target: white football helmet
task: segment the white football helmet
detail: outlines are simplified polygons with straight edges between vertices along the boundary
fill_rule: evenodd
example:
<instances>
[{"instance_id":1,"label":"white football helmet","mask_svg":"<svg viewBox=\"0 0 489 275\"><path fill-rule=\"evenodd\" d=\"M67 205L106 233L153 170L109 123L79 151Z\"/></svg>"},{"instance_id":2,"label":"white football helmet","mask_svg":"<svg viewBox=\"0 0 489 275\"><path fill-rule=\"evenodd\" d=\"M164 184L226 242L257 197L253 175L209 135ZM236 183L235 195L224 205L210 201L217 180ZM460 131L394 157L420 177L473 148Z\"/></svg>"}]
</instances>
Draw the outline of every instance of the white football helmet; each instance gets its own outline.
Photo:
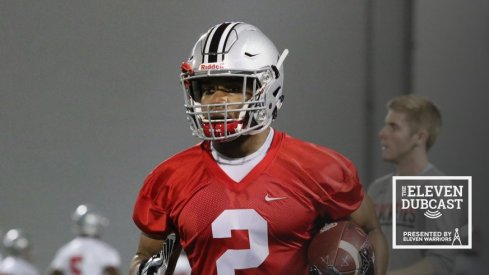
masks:
<instances>
[{"instance_id":1,"label":"white football helmet","mask_svg":"<svg viewBox=\"0 0 489 275\"><path fill-rule=\"evenodd\" d=\"M83 236L95 237L99 237L102 233L104 228L108 226L109 222L107 218L97 212L90 206L83 204L78 206L72 216L74 223L74 230L75 234Z\"/></svg>"},{"instance_id":2,"label":"white football helmet","mask_svg":"<svg viewBox=\"0 0 489 275\"><path fill-rule=\"evenodd\" d=\"M24 230L20 229L10 229L5 235L2 242L6 252L9 255L16 256L20 256L22 257L28 255L32 247L31 241L29 236Z\"/></svg>"},{"instance_id":3,"label":"white football helmet","mask_svg":"<svg viewBox=\"0 0 489 275\"><path fill-rule=\"evenodd\" d=\"M276 117L284 98L282 91L284 76L282 64L288 53L285 49L281 56L271 40L253 25L240 22L226 22L213 27L200 37L194 47L188 60L182 64L181 83L184 90L186 114L193 134L204 140L228 141L245 134L256 134L266 129ZM211 78L228 78L243 80L243 102L228 103L206 104L201 104L201 82ZM245 94L247 88L253 91L252 97L247 100ZM238 118L227 117L230 112L239 112Z\"/></svg>"}]
</instances>

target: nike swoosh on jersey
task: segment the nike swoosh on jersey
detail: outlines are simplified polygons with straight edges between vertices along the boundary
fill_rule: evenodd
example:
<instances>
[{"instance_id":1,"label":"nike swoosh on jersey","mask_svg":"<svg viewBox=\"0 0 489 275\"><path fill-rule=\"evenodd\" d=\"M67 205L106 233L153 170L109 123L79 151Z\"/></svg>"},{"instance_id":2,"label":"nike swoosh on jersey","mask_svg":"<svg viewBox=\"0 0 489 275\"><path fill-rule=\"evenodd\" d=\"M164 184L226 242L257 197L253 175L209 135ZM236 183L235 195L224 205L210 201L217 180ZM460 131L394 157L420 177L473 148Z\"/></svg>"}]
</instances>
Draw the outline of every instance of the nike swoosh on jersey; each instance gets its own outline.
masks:
<instances>
[{"instance_id":1,"label":"nike swoosh on jersey","mask_svg":"<svg viewBox=\"0 0 489 275\"><path fill-rule=\"evenodd\" d=\"M267 194L266 194L265 198L265 202L266 200L267 202L279 200L285 199L288 197L271 197Z\"/></svg>"}]
</instances>

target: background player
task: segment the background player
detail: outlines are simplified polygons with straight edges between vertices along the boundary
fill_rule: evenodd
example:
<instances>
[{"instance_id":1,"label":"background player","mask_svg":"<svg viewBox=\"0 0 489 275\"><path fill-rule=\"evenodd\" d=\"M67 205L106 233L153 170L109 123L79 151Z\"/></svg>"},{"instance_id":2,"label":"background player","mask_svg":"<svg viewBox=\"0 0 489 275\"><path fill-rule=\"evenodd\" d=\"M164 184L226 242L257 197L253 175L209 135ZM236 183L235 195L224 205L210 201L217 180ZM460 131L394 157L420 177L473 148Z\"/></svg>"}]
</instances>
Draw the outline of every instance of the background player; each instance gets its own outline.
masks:
<instances>
[{"instance_id":1,"label":"background player","mask_svg":"<svg viewBox=\"0 0 489 275\"><path fill-rule=\"evenodd\" d=\"M0 262L0 275L38 275L39 273L35 267L31 264L32 256L32 243L29 236L24 230L20 229L11 229L4 235L2 243L6 253L6 257Z\"/></svg>"},{"instance_id":2,"label":"background player","mask_svg":"<svg viewBox=\"0 0 489 275\"><path fill-rule=\"evenodd\" d=\"M81 274L100 275L104 274L115 275L119 274L120 258L119 253L111 246L100 239L104 227L108 226L108 219L103 216L92 208L86 205L79 205L76 209L72 216L74 223L74 230L77 236L58 250L53 260L50 265L50 275L75 274Z\"/></svg>"},{"instance_id":3,"label":"background player","mask_svg":"<svg viewBox=\"0 0 489 275\"><path fill-rule=\"evenodd\" d=\"M377 274L384 274L387 261L386 244L370 200L364 193L354 165L343 156L332 150L296 139L273 129L269 125L276 117L284 99L282 92L284 73L282 65L288 51L280 55L272 42L255 26L239 22L227 22L213 27L197 41L187 62L182 65L181 81L184 93L187 117L194 135L205 141L165 161L148 175L136 201L133 218L142 232L137 252L131 264L130 274L135 274L146 265L146 260L161 249L162 241L171 231L177 233L195 274L233 274L239 270L241 274L307 274L306 252L308 241L326 220L351 218L368 232L375 249Z\"/></svg>"},{"instance_id":4,"label":"background player","mask_svg":"<svg viewBox=\"0 0 489 275\"><path fill-rule=\"evenodd\" d=\"M368 192L376 205L376 209L383 230L392 248L392 176L396 175L403 176L440 176L444 175L428 160L428 150L435 144L442 122L440 111L432 102L425 98L414 95L403 95L391 99L387 104L388 112L385 119L385 124L379 133L379 137L382 148L382 156L385 161L395 164L395 171L376 180L369 187ZM447 249L441 250L397 249L391 249L390 254L390 270L388 274L405 274L409 275L416 274L448 274L452 271L455 254L454 250ZM397 224L398 229L423 230L426 226L422 212L408 211L405 215L398 215ZM441 218L437 219L438 226L449 226L456 217L451 217L449 213L445 213ZM456 223L452 228L461 225Z\"/></svg>"}]
</instances>

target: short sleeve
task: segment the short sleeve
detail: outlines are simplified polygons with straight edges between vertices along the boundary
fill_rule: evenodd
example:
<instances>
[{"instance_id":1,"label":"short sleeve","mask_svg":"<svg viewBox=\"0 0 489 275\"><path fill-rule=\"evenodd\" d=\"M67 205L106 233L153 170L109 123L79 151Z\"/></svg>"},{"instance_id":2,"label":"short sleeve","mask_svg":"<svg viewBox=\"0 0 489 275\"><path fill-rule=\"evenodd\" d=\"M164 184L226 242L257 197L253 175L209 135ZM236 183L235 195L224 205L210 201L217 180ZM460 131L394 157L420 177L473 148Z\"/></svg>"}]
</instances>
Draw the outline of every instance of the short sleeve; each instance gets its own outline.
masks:
<instances>
[{"instance_id":1,"label":"short sleeve","mask_svg":"<svg viewBox=\"0 0 489 275\"><path fill-rule=\"evenodd\" d=\"M55 256L51 263L49 265L51 269L60 269L62 268L62 264L61 249L57 251Z\"/></svg>"},{"instance_id":2,"label":"short sleeve","mask_svg":"<svg viewBox=\"0 0 489 275\"><path fill-rule=\"evenodd\" d=\"M117 267L119 267L121 263L120 256L118 252L114 248L110 247L109 247L107 252L105 256L106 260L106 266Z\"/></svg>"},{"instance_id":3,"label":"short sleeve","mask_svg":"<svg viewBox=\"0 0 489 275\"><path fill-rule=\"evenodd\" d=\"M168 214L164 204L167 198L161 197L166 195L164 183L157 177L155 172L153 171L145 180L143 185L137 197L134 207L133 216L133 220L138 227L146 234L154 238L164 238L168 229Z\"/></svg>"},{"instance_id":4,"label":"short sleeve","mask_svg":"<svg viewBox=\"0 0 489 275\"><path fill-rule=\"evenodd\" d=\"M363 200L364 194L363 186L360 183L355 166L347 159L339 155L338 163L330 166L322 171L324 181L320 182L321 188L321 199L325 213L322 213L334 220L340 219L346 217L359 208Z\"/></svg>"}]
</instances>

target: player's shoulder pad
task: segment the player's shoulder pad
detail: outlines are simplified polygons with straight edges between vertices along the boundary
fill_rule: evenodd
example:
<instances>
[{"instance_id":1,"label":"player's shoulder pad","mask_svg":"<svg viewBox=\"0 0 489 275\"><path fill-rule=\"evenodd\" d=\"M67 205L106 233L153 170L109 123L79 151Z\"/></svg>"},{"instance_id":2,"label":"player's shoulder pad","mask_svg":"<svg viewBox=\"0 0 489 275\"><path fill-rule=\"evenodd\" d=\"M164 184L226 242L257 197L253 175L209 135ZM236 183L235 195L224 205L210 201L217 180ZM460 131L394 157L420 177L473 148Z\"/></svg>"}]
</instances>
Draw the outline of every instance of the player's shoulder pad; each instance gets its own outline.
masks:
<instances>
[{"instance_id":1,"label":"player's shoulder pad","mask_svg":"<svg viewBox=\"0 0 489 275\"><path fill-rule=\"evenodd\" d=\"M174 155L171 156L160 163L151 171L150 175L153 174L152 176L158 176L161 174L165 174L173 172L179 170L183 169L188 171L192 165L196 165L196 164L202 157L203 148L200 143L196 145L191 147Z\"/></svg>"},{"instance_id":2,"label":"player's shoulder pad","mask_svg":"<svg viewBox=\"0 0 489 275\"><path fill-rule=\"evenodd\" d=\"M298 164L303 169L316 176L327 175L338 180L351 178L352 177L356 177L357 171L355 166L352 161L342 154L332 149L320 145L305 141L286 135L283 152L287 155L287 158L301 160Z\"/></svg>"},{"instance_id":3,"label":"player's shoulder pad","mask_svg":"<svg viewBox=\"0 0 489 275\"><path fill-rule=\"evenodd\" d=\"M285 143L287 152L298 157L302 157L307 156L307 158L312 157L312 160L315 162L319 161L320 163L331 164L336 164L349 166L353 164L352 161L342 154L338 152L333 149L320 145L302 140L286 135Z\"/></svg>"}]
</instances>

